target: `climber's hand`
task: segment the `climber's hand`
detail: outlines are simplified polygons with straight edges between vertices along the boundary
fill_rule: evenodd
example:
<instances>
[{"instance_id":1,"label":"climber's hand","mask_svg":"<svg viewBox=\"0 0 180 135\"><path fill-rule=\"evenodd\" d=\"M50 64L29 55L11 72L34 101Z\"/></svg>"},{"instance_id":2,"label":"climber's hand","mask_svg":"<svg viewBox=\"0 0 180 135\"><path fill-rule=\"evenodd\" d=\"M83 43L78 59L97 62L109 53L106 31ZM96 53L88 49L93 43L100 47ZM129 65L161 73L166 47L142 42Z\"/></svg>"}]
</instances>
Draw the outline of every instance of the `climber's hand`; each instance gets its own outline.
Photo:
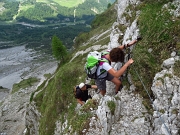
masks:
<instances>
[{"instance_id":1,"label":"climber's hand","mask_svg":"<svg viewBox=\"0 0 180 135\"><path fill-rule=\"evenodd\" d=\"M137 36L137 41L143 40L142 39L142 37L141 36Z\"/></svg>"},{"instance_id":2,"label":"climber's hand","mask_svg":"<svg viewBox=\"0 0 180 135\"><path fill-rule=\"evenodd\" d=\"M132 58L128 60L128 64L131 65L134 61Z\"/></svg>"}]
</instances>

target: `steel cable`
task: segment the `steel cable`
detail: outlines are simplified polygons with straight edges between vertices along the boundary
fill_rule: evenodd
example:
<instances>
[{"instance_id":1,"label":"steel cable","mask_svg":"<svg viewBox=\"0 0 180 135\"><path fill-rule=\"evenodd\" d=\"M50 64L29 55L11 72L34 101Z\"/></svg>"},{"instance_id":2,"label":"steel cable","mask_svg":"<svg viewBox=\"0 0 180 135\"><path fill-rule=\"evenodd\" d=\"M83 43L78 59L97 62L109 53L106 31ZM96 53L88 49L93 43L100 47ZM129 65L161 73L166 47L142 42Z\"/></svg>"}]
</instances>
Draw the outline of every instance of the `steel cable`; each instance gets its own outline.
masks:
<instances>
[{"instance_id":1,"label":"steel cable","mask_svg":"<svg viewBox=\"0 0 180 135\"><path fill-rule=\"evenodd\" d=\"M136 69L134 65L132 65L134 70L136 73L138 77L146 92L147 93L150 100L152 104L153 107L154 105L154 109L157 111L159 118L160 116L160 119L162 123L166 129L169 135L171 135L171 134L168 128L165 123L165 121L161 116L158 110L157 109L157 108L153 103L153 101L148 91L141 78ZM128 50L128 56L129 54L128 58L132 57L130 50L129 52ZM139 62L138 61L138 63L139 63Z\"/></svg>"}]
</instances>

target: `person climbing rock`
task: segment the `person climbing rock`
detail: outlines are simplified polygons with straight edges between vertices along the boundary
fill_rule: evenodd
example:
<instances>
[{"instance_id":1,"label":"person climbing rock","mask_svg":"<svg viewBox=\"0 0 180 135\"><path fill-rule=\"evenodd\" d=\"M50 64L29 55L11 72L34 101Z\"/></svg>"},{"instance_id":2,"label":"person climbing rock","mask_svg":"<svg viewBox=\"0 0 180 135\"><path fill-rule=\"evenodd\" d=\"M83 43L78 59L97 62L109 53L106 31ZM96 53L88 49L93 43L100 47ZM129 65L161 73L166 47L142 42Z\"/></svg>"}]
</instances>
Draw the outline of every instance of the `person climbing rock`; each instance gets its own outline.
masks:
<instances>
[{"instance_id":1,"label":"person climbing rock","mask_svg":"<svg viewBox=\"0 0 180 135\"><path fill-rule=\"evenodd\" d=\"M96 89L97 89L97 86L95 85L91 85L83 83L81 83L73 89L75 89L75 98L76 98L78 103L82 105L87 101L87 100L92 98L91 95L88 94L88 90L89 88Z\"/></svg>"},{"instance_id":2,"label":"person climbing rock","mask_svg":"<svg viewBox=\"0 0 180 135\"><path fill-rule=\"evenodd\" d=\"M121 88L122 88L122 84L120 80L117 78L121 77L126 70L134 61L132 58L127 61L120 69L116 71L111 65L111 62L124 62L124 58L125 54L124 55L123 49L127 49L126 48L131 46L135 44L137 41L141 39L141 37L138 37L137 40L134 40L129 43L124 45L120 45L119 47L114 48L107 54L103 56L101 56L109 61L107 62L103 62L102 64L100 63L98 68L97 70L97 74L98 78L94 80L103 97L105 95L106 91L106 80L113 82L116 85L115 90L116 95ZM105 70L106 71L102 73L103 70Z\"/></svg>"}]
</instances>

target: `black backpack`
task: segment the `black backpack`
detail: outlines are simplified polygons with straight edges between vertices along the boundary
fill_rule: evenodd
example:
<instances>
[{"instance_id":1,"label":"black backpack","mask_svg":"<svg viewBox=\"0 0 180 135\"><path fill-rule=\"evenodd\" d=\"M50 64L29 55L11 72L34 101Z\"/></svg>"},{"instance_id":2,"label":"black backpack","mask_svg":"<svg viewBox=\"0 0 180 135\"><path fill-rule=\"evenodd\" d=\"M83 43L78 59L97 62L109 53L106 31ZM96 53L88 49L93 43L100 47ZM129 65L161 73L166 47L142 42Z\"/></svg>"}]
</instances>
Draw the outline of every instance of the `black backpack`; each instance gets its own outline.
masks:
<instances>
[{"instance_id":1,"label":"black backpack","mask_svg":"<svg viewBox=\"0 0 180 135\"><path fill-rule=\"evenodd\" d=\"M78 89L80 89L78 85L76 86L74 86L73 91L75 99L76 97L77 88Z\"/></svg>"}]
</instances>

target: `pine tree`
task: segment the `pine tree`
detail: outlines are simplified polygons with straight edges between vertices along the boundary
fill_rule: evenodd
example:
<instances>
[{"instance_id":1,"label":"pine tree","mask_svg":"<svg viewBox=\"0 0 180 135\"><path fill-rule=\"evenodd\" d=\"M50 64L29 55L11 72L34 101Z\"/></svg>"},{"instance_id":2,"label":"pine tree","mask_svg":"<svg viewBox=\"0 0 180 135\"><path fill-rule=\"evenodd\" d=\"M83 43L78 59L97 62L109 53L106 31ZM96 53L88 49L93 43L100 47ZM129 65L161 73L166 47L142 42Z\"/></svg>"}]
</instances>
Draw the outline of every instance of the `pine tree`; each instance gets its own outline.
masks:
<instances>
[{"instance_id":1,"label":"pine tree","mask_svg":"<svg viewBox=\"0 0 180 135\"><path fill-rule=\"evenodd\" d=\"M52 41L52 52L54 56L57 60L62 60L63 62L66 55L67 55L67 51L65 46L63 45L61 41L57 36L53 36Z\"/></svg>"}]
</instances>

